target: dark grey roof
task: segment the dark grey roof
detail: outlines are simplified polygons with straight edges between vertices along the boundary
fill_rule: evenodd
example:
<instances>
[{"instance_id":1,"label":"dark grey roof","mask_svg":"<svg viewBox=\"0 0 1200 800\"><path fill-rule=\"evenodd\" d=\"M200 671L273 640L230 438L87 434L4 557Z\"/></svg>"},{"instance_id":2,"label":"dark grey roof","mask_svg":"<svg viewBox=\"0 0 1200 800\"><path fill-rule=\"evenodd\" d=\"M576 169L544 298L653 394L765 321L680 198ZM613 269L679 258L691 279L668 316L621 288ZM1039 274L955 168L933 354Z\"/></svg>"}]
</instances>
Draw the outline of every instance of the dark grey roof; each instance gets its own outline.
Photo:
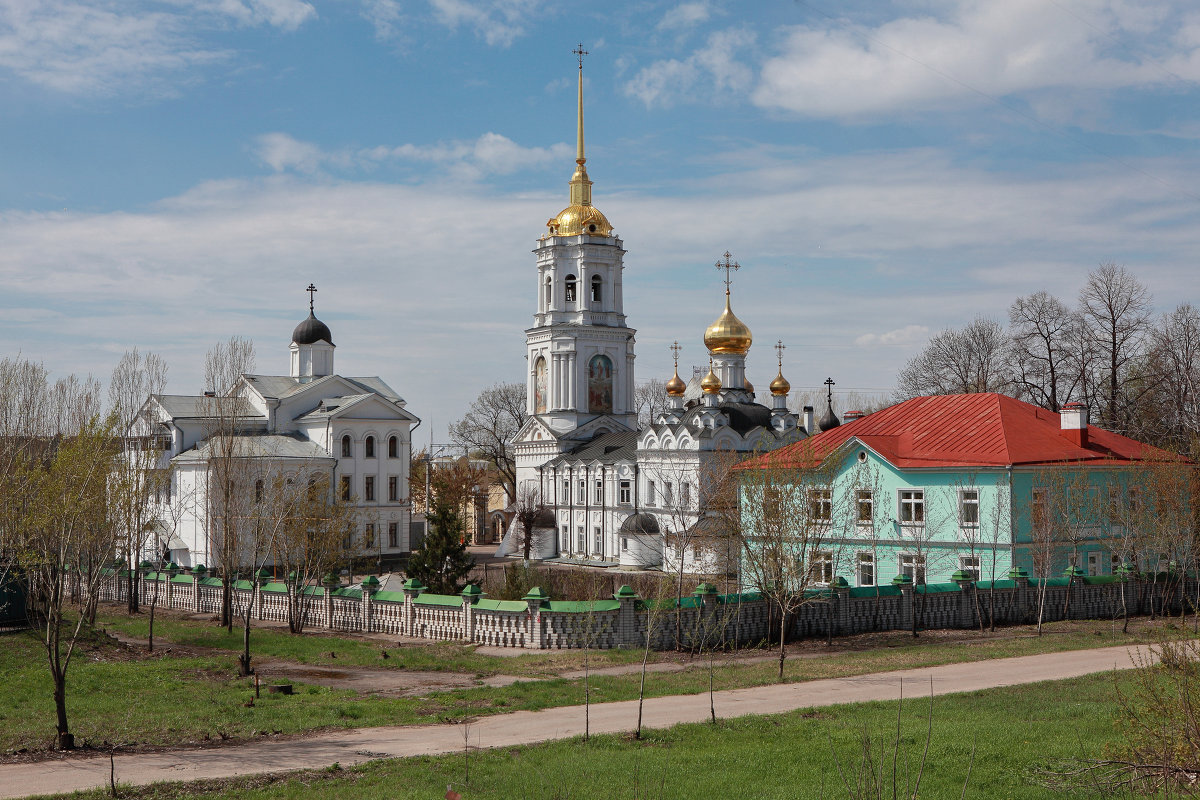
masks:
<instances>
[{"instance_id":1,"label":"dark grey roof","mask_svg":"<svg viewBox=\"0 0 1200 800\"><path fill-rule=\"evenodd\" d=\"M841 422L832 409L831 405L827 405L827 411L818 422L820 431L825 431L840 426Z\"/></svg>"},{"instance_id":2,"label":"dark grey roof","mask_svg":"<svg viewBox=\"0 0 1200 800\"><path fill-rule=\"evenodd\" d=\"M232 413L241 417L253 417L260 416L244 398L237 398L181 395L157 394L153 396L164 410L172 419L189 418L213 418L222 413ZM222 407L222 403L229 404L231 400L233 404Z\"/></svg>"},{"instance_id":3,"label":"dark grey roof","mask_svg":"<svg viewBox=\"0 0 1200 800\"><path fill-rule=\"evenodd\" d=\"M324 341L333 344L331 333L327 325L316 318L310 310L310 315L293 330L292 342L301 345L312 344L320 341Z\"/></svg>"},{"instance_id":4,"label":"dark grey roof","mask_svg":"<svg viewBox=\"0 0 1200 800\"><path fill-rule=\"evenodd\" d=\"M605 433L581 444L571 451L552 460L548 465L556 465L570 463L598 461L612 463L623 461L632 461L636 459L638 431L619 431Z\"/></svg>"},{"instance_id":5,"label":"dark grey roof","mask_svg":"<svg viewBox=\"0 0 1200 800\"><path fill-rule=\"evenodd\" d=\"M744 436L750 431L758 427L769 427L771 420L771 410L765 406L757 403L726 402L718 405L717 410L723 413L729 421L729 426L740 435ZM708 410L704 405L697 405L688 409L682 417L679 423L674 423L671 427L684 427L694 418Z\"/></svg>"},{"instance_id":6,"label":"dark grey roof","mask_svg":"<svg viewBox=\"0 0 1200 800\"><path fill-rule=\"evenodd\" d=\"M235 435L233 453L235 457L322 460L329 461L333 460L327 451L312 441L293 435L272 434L264 435ZM175 457L173 461L180 463L206 462L213 454L215 443L210 439L202 442L196 447Z\"/></svg>"},{"instance_id":7,"label":"dark grey roof","mask_svg":"<svg viewBox=\"0 0 1200 800\"><path fill-rule=\"evenodd\" d=\"M620 527L619 532L623 533L644 534L658 534L660 531L659 523L654 515L643 512L630 515L622 522Z\"/></svg>"}]
</instances>

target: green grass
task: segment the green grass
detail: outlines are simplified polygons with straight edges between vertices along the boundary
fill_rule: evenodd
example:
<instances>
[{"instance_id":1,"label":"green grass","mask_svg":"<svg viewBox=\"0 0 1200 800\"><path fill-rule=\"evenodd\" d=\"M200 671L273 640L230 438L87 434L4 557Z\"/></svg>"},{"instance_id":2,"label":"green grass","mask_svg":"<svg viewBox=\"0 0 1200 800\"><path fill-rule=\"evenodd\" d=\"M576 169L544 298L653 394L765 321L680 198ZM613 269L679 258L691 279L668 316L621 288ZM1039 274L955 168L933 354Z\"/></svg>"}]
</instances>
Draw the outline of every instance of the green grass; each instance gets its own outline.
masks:
<instances>
[{"instance_id":1,"label":"green grass","mask_svg":"<svg viewBox=\"0 0 1200 800\"><path fill-rule=\"evenodd\" d=\"M252 632L252 658L271 658L309 665L356 666L424 671L447 671L486 676L502 674L532 677L546 676L582 665L582 654L574 651L551 651L513 656L489 656L474 652L476 646L449 642L434 642L396 647L385 642L337 635L322 631L311 631L298 635L272 628L255 627ZM158 614L155 620L155 641L165 641L187 646L223 649L241 652L243 631L236 623L232 634L213 623ZM146 613L130 616L112 606L105 606L99 613L96 626L143 639L148 636L149 623ZM641 651L610 650L591 653L592 662L602 666L641 662ZM388 650L389 658L381 658L382 649Z\"/></svg>"},{"instance_id":2,"label":"green grass","mask_svg":"<svg viewBox=\"0 0 1200 800\"><path fill-rule=\"evenodd\" d=\"M642 741L614 735L471 753L469 782L465 782L463 754L380 761L358 767L185 785L166 784L124 791L122 795L156 799L321 800L395 800L441 798L450 784L466 798L553 798L579 800L622 798L780 798L846 797L837 770L852 770L861 754L864 732L883 748L890 773L891 743L896 735L896 702L839 706L766 717L752 717L648 732ZM967 798L1040 800L1062 796L1029 780L1033 769L1083 754L1099 755L1115 741L1112 675L1097 676L935 698L931 748L922 781L921 798L958 798L969 767L972 763ZM924 744L928 699L917 697L904 703L900 739L900 770L915 772ZM77 797L97 800L107 795L96 790Z\"/></svg>"},{"instance_id":3,"label":"green grass","mask_svg":"<svg viewBox=\"0 0 1200 800\"><path fill-rule=\"evenodd\" d=\"M235 654L218 652L198 657L159 654L147 659L138 651L101 643L78 654L68 674L68 709L71 728L79 740L92 743L115 739L122 744L178 744L222 738L244 739L266 732L294 733L316 729L428 723L517 710L531 710L583 703L583 681L556 678L498 688L482 687L432 693L425 697L378 697L298 683L296 696L263 694L251 707L245 706L253 692L249 680L236 678ZM879 649L788 659L785 674L788 681L855 675L888 670L1126 643L1150 636L1159 629L1142 626L1142 636L1114 636L1109 627L1074 623L1040 639L1025 637L943 642L889 635ZM40 645L31 633L0 639L0 674L5 676L5 692L0 693L0 752L49 747L54 732L51 688ZM356 657L373 666L398 661L405 666L412 650L420 650L426 660L446 648L453 663L463 663L474 655L460 645L398 648L393 659L378 659L378 643L332 637L302 637L255 629L255 652L280 657L291 651L315 659L336 646L338 665L353 664ZM647 675L646 694L652 696L704 692L708 687L707 671L699 661L692 670ZM762 685L776 682L776 664L717 664L714 682L717 689ZM639 674L591 677L593 702L637 699ZM196 622L171 620L163 628L189 641L223 643L224 630ZM630 651L609 653L627 659Z\"/></svg>"}]
</instances>

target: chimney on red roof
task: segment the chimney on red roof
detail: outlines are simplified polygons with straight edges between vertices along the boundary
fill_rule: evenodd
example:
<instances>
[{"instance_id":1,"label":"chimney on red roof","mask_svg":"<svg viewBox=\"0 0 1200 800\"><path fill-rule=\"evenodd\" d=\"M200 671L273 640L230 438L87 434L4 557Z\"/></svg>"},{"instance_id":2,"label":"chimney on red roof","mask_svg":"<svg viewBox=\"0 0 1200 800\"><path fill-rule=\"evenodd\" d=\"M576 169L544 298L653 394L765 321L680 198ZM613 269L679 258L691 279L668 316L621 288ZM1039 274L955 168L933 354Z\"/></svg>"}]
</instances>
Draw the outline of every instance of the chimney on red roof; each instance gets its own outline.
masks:
<instances>
[{"instance_id":1,"label":"chimney on red roof","mask_svg":"<svg viewBox=\"0 0 1200 800\"><path fill-rule=\"evenodd\" d=\"M1080 403L1072 402L1062 407L1060 414L1060 428L1062 436L1077 446L1083 448L1088 448L1088 417L1087 408Z\"/></svg>"}]
</instances>

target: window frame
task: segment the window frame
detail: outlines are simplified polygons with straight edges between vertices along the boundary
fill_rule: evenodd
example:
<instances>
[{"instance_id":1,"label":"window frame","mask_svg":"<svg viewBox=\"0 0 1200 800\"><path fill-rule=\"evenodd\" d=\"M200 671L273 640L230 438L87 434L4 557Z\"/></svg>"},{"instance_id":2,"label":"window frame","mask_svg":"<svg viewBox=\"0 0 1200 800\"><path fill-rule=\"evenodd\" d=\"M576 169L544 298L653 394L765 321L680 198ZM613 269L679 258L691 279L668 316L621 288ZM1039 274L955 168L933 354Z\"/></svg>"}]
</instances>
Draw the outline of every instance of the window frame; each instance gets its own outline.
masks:
<instances>
[{"instance_id":1,"label":"window frame","mask_svg":"<svg viewBox=\"0 0 1200 800\"><path fill-rule=\"evenodd\" d=\"M364 475L364 502L374 502L376 498L375 487L375 475Z\"/></svg>"},{"instance_id":2,"label":"window frame","mask_svg":"<svg viewBox=\"0 0 1200 800\"><path fill-rule=\"evenodd\" d=\"M632 505L632 481L628 479L619 480L619 503L622 505Z\"/></svg>"},{"instance_id":3,"label":"window frame","mask_svg":"<svg viewBox=\"0 0 1200 800\"><path fill-rule=\"evenodd\" d=\"M392 476L388 476L388 491L387 489L388 502L396 503L399 502L399 494L398 490L399 486L399 476L390 475Z\"/></svg>"},{"instance_id":4,"label":"window frame","mask_svg":"<svg viewBox=\"0 0 1200 800\"><path fill-rule=\"evenodd\" d=\"M924 527L926 523L924 496L924 489L910 489L897 489L898 517L901 525L913 527ZM906 510L909 518L906 519Z\"/></svg>"},{"instance_id":5,"label":"window frame","mask_svg":"<svg viewBox=\"0 0 1200 800\"><path fill-rule=\"evenodd\" d=\"M960 489L958 492L958 507L959 527L965 529L978 529L980 526L980 493L978 489ZM972 506L974 510L974 520L968 520L966 512ZM968 495L974 495L973 501L968 500Z\"/></svg>"},{"instance_id":6,"label":"window frame","mask_svg":"<svg viewBox=\"0 0 1200 800\"><path fill-rule=\"evenodd\" d=\"M376 458L375 449L376 440L374 435L368 435L364 440L364 458Z\"/></svg>"},{"instance_id":7,"label":"window frame","mask_svg":"<svg viewBox=\"0 0 1200 800\"><path fill-rule=\"evenodd\" d=\"M923 554L908 552L901 552L897 554L898 574L903 575L909 575L912 579L912 585L925 585L927 581L927 568L928 558ZM918 581L918 570L920 581Z\"/></svg>"},{"instance_id":8,"label":"window frame","mask_svg":"<svg viewBox=\"0 0 1200 800\"><path fill-rule=\"evenodd\" d=\"M874 528L874 491L870 489L860 489L855 489L855 503L856 525L860 527ZM865 506L867 513L864 519L863 512Z\"/></svg>"},{"instance_id":9,"label":"window frame","mask_svg":"<svg viewBox=\"0 0 1200 800\"><path fill-rule=\"evenodd\" d=\"M857 585L862 586L873 587L877 586L878 574L878 560L874 552L870 551L859 551L856 555L856 559L855 576ZM870 572L871 582L863 582L863 575L864 565Z\"/></svg>"},{"instance_id":10,"label":"window frame","mask_svg":"<svg viewBox=\"0 0 1200 800\"><path fill-rule=\"evenodd\" d=\"M391 435L388 439L388 458L399 458L399 437L395 435Z\"/></svg>"},{"instance_id":11,"label":"window frame","mask_svg":"<svg viewBox=\"0 0 1200 800\"><path fill-rule=\"evenodd\" d=\"M342 502L350 502L352 498L352 491L353 475L339 475L338 496Z\"/></svg>"},{"instance_id":12,"label":"window frame","mask_svg":"<svg viewBox=\"0 0 1200 800\"><path fill-rule=\"evenodd\" d=\"M807 494L809 521L824 525L832 524L833 496L832 487L810 487Z\"/></svg>"},{"instance_id":13,"label":"window frame","mask_svg":"<svg viewBox=\"0 0 1200 800\"><path fill-rule=\"evenodd\" d=\"M353 458L353 440L350 434L347 433L342 435L341 440L341 458Z\"/></svg>"},{"instance_id":14,"label":"window frame","mask_svg":"<svg viewBox=\"0 0 1200 800\"><path fill-rule=\"evenodd\" d=\"M388 549L395 549L399 547L399 539L398 535L399 523L395 521L388 521Z\"/></svg>"}]
</instances>

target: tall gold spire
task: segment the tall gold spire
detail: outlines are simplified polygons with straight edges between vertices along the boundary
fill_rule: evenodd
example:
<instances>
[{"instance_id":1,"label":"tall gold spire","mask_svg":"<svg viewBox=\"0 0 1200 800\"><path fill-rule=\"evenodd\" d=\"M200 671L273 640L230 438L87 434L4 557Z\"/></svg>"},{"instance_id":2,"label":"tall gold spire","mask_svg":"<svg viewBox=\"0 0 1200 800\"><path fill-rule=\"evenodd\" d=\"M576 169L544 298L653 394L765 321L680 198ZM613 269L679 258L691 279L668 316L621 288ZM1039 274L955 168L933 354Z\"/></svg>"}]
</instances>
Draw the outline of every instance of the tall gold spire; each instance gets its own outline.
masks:
<instances>
[{"instance_id":1,"label":"tall gold spire","mask_svg":"<svg viewBox=\"0 0 1200 800\"><path fill-rule=\"evenodd\" d=\"M569 184L569 206L547 222L549 236L570 236L583 234L602 236L612 236L612 226L604 215L592 205L592 183L588 176L586 168L583 99L583 57L588 54L580 44L573 52L578 58L577 121L577 146L576 167Z\"/></svg>"}]
</instances>

